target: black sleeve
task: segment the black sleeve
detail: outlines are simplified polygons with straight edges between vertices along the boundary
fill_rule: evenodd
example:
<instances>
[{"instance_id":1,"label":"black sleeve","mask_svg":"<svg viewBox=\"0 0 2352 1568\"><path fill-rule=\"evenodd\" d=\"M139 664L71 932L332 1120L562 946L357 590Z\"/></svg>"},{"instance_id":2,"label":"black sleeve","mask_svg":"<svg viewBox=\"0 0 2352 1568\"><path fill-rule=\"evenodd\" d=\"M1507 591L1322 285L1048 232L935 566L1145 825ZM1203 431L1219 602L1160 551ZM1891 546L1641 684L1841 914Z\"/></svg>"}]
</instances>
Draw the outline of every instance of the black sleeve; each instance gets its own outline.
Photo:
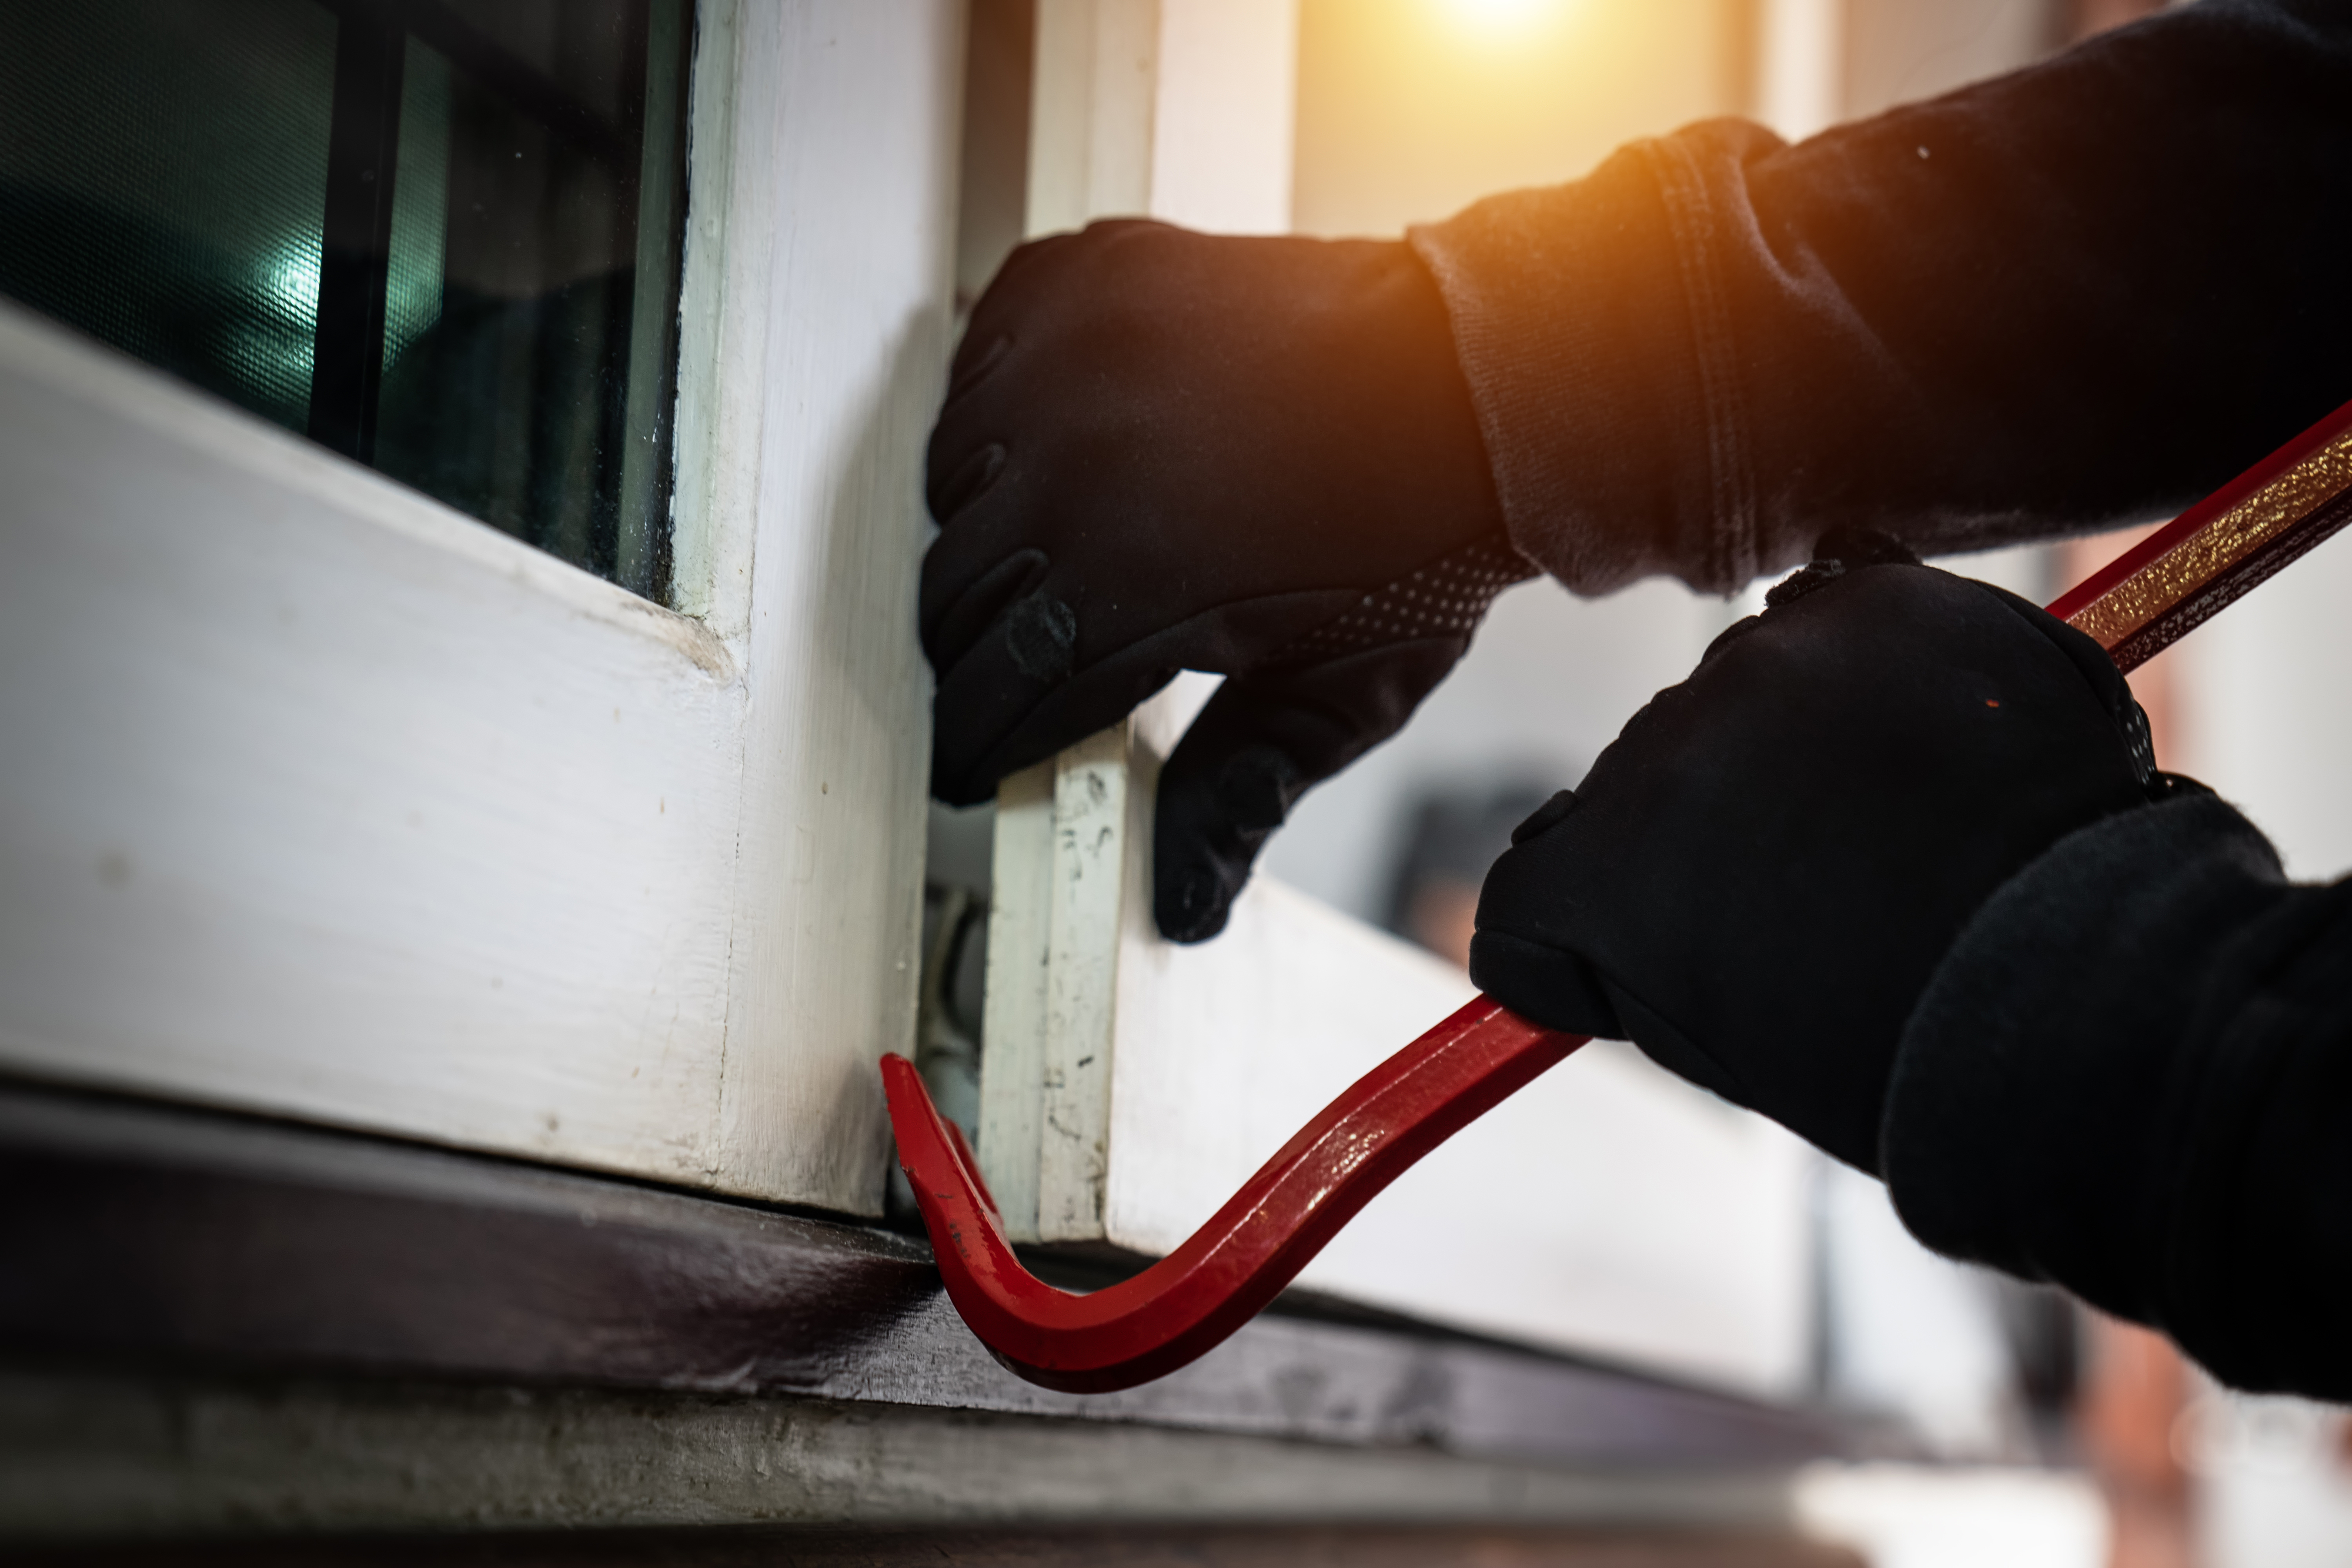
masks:
<instances>
[{"instance_id":1,"label":"black sleeve","mask_svg":"<svg viewBox=\"0 0 2352 1568\"><path fill-rule=\"evenodd\" d=\"M2032 69L1788 145L1750 124L1716 120L1625 148L1580 182L1495 197L1412 236L1445 295L1515 543L1573 588L1593 593L1657 571L1718 591L1800 560L1830 525L1874 526L1933 553L2085 530L2167 515L2220 484L2352 395L2352 5L2205 0L2097 38Z\"/></svg>"},{"instance_id":2,"label":"black sleeve","mask_svg":"<svg viewBox=\"0 0 2352 1568\"><path fill-rule=\"evenodd\" d=\"M2341 1401L2352 1398L2352 1338L2344 1326L2352 1286L2352 880L2324 886L2288 883L2269 844L2235 810L2196 789L2162 805L2109 820L2065 839L1988 902L1942 963L1905 1030L1882 1130L1882 1168L1905 1222L1937 1250L2063 1285L2107 1312L2163 1330L2226 1384Z\"/></svg>"}]
</instances>

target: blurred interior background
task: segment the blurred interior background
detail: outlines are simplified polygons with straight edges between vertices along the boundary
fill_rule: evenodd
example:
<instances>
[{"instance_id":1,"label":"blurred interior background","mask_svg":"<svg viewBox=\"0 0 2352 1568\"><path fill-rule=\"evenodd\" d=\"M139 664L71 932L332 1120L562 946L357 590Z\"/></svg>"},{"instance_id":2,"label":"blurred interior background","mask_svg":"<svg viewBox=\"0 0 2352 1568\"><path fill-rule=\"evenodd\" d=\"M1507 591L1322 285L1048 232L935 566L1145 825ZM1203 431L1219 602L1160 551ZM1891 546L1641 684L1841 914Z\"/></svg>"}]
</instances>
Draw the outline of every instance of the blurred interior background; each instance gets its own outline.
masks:
<instances>
[{"instance_id":1,"label":"blurred interior background","mask_svg":"<svg viewBox=\"0 0 2352 1568\"><path fill-rule=\"evenodd\" d=\"M2062 1568L2284 1568L2352 1563L2352 1440L2339 1414L2295 1402L2224 1396L2154 1334L2098 1318L2057 1295L1945 1262L1908 1239L1876 1182L1823 1160L1817 1178L1818 1397L1898 1426L1956 1468L1929 1481L1912 1472L1824 1474L1807 1495L1820 1528L1865 1548L1883 1568L1996 1561ZM1394 236L1496 191L1577 178L1626 141L1720 114L1756 118L1790 139L2016 68L2159 8L2158 0L1298 0L1293 230L1319 236ZM1399 736L1305 799L1261 862L1263 872L1461 962L1479 883L1516 822L1580 772L1653 691L1681 677L1716 631L1760 604L1761 583L1727 603L1659 581L1585 601L1540 578L1499 599L1468 656ZM2332 787L2352 759L2352 713L2327 695L2352 652L2330 608L2352 591L2352 538L2341 538L2134 676L2166 766L2199 776L2240 803L2278 841L2294 874L2324 879L2352 870L2352 822ZM2131 542L2120 534L1947 562L2044 601ZM938 815L934 877L986 888L984 810ZM948 1010L976 1026L980 942L963 941L956 956ZM1010 234L964 258L967 288L979 287Z\"/></svg>"},{"instance_id":2,"label":"blurred interior background","mask_svg":"<svg viewBox=\"0 0 2352 1568\"><path fill-rule=\"evenodd\" d=\"M0 292L651 601L670 596L668 411L676 409L694 8L679 0L522 0L462 6L425 0L210 0L206 5L0 5L1 207ZM2336 1409L2220 1391L2158 1335L2098 1317L2055 1292L1950 1264L1911 1241L1875 1181L1818 1159L1785 1231L1724 1223L1802 1280L1796 1396L1832 1409L1905 1463L1823 1466L1800 1488L1804 1521L1883 1567L2150 1568L2352 1565L2352 1430ZM1193 39L1251 32L1252 94L1202 92L1151 179L1219 168L1237 141L1291 150L1181 211L1235 231L1393 237L1496 191L1576 179L1628 141L1718 115L1754 118L1791 139L2016 69L2158 8L2166 0L1188 0ZM1263 859L1263 873L1462 964L1483 878L1517 821L1583 771L1655 689L1682 678L1712 636L1761 602L1761 582L1726 601L1656 581L1587 601L1538 579L1499 599L1465 660L1399 736L1305 799ZM2351 538L2338 539L2134 676L2164 764L2203 779L2250 811L2306 879L2352 870L2352 821L2333 787L2352 759L2352 714L2333 689L2352 654L2336 605L2352 592ZM1026 186L1039 0L970 0L956 293L967 307L1036 214ZM974 1122L990 883L991 812L932 811L917 1055L950 1117ZM2044 601L2128 545L2119 534L1948 562ZM1573 1186L1591 1206L1721 1219L1727 1182L1665 1179L1667 1159ZM940 137L909 166L948 158L955 8L926 23ZM1503 1138L1557 1194L1566 1134L1555 1120ZM332 235L347 208L382 222L377 292ZM1735 1325L1766 1318L1754 1293L1709 1290ZM1530 1230L1499 1205L1508 1232L1474 1261L1510 1260ZM131 861L108 851L96 898L114 898ZM1476 1194L1517 1199L1523 1184L1485 1176ZM1449 1267L1434 1246L1411 1259L1431 1277ZM341 119L366 157L331 152ZM1608 1279L1606 1261L1570 1277L1574 1290ZM222 40L276 39L250 59ZM1391 1050L1428 1019L1396 1018Z\"/></svg>"}]
</instances>

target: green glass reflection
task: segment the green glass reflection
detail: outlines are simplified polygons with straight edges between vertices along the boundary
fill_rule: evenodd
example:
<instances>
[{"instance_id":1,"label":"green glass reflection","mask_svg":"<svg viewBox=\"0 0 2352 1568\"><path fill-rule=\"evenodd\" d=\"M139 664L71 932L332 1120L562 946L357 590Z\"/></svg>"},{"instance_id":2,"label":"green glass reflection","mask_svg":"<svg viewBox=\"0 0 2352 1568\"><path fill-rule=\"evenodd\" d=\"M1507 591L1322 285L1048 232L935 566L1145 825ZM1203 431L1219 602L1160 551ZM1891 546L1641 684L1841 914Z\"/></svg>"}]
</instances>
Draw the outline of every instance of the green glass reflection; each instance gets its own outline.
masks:
<instances>
[{"instance_id":1,"label":"green glass reflection","mask_svg":"<svg viewBox=\"0 0 2352 1568\"><path fill-rule=\"evenodd\" d=\"M310 394L336 26L331 15L308 0L107 0L107 4L0 5L0 290L282 425L303 427Z\"/></svg>"},{"instance_id":2,"label":"green glass reflection","mask_svg":"<svg viewBox=\"0 0 2352 1568\"><path fill-rule=\"evenodd\" d=\"M387 376L411 345L437 323L442 313L449 149L451 73L446 59L413 39L406 43L390 234L383 367Z\"/></svg>"},{"instance_id":3,"label":"green glass reflection","mask_svg":"<svg viewBox=\"0 0 2352 1568\"><path fill-rule=\"evenodd\" d=\"M683 86L692 16L682 0L457 0L427 7L359 0L88 0L77 5L0 5L0 291L291 430L310 431L399 480L567 560L656 598L666 590L677 262L683 223ZM321 308L322 288L373 308Z\"/></svg>"}]
</instances>

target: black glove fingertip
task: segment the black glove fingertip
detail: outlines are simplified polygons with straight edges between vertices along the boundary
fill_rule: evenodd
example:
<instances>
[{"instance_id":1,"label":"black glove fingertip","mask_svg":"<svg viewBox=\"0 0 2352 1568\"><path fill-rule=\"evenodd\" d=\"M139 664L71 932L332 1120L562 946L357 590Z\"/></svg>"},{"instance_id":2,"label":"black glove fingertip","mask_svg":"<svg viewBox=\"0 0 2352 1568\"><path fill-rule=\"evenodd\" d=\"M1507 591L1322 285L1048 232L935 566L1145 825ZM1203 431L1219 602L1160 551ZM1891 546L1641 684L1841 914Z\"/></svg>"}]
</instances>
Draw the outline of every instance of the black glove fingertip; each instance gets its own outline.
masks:
<instances>
[{"instance_id":1,"label":"black glove fingertip","mask_svg":"<svg viewBox=\"0 0 2352 1568\"><path fill-rule=\"evenodd\" d=\"M1510 844L1516 848L1549 831L1572 813L1580 802L1574 790L1561 789L1511 831Z\"/></svg>"},{"instance_id":2,"label":"black glove fingertip","mask_svg":"<svg viewBox=\"0 0 2352 1568\"><path fill-rule=\"evenodd\" d=\"M1266 834L1282 825L1306 784L1297 767L1287 755L1269 744L1252 745L1228 758L1217 776L1213 798L1230 825L1244 833Z\"/></svg>"},{"instance_id":3,"label":"black glove fingertip","mask_svg":"<svg viewBox=\"0 0 2352 1568\"><path fill-rule=\"evenodd\" d=\"M978 343L969 338L955 356L949 386L942 404L952 404L969 392L1003 361L1013 345L1010 333L999 332Z\"/></svg>"},{"instance_id":4,"label":"black glove fingertip","mask_svg":"<svg viewBox=\"0 0 2352 1568\"><path fill-rule=\"evenodd\" d=\"M945 803L964 807L989 799L1001 777L1100 727L1089 715L1066 716L1066 736L1015 752L1024 726L1037 718L1041 707L1071 692L1076 619L1068 607L1041 589L1016 602L940 674L933 702L932 794Z\"/></svg>"},{"instance_id":5,"label":"black glove fingertip","mask_svg":"<svg viewBox=\"0 0 2352 1568\"><path fill-rule=\"evenodd\" d=\"M1196 846L1172 856L1154 883L1154 919L1162 937L1169 941L1184 945L1197 944L1221 935L1228 923L1236 887L1229 880L1226 868Z\"/></svg>"},{"instance_id":6,"label":"black glove fingertip","mask_svg":"<svg viewBox=\"0 0 2352 1568\"><path fill-rule=\"evenodd\" d=\"M1473 936L1469 956L1470 977L1482 992L1524 1017L1548 1028L1600 1038L1624 1039L1625 1031L1598 975L1580 955L1496 930L1481 929Z\"/></svg>"},{"instance_id":7,"label":"black glove fingertip","mask_svg":"<svg viewBox=\"0 0 2352 1568\"><path fill-rule=\"evenodd\" d=\"M1162 936L1174 943L1196 943L1220 935L1228 922L1232 904L1246 883L1256 855L1272 831L1282 823L1305 784L1295 763L1278 748L1264 743L1247 746L1226 758L1207 780L1190 769L1173 768L1163 774L1155 830L1154 916Z\"/></svg>"},{"instance_id":8,"label":"black glove fingertip","mask_svg":"<svg viewBox=\"0 0 2352 1568\"><path fill-rule=\"evenodd\" d=\"M1220 935L1228 924L1232 904L1247 879L1264 832L1240 833L1215 803L1213 790L1206 797L1199 789L1168 788L1168 776L1163 774L1153 846L1153 912L1155 924L1163 938L1180 944L1200 943Z\"/></svg>"},{"instance_id":9,"label":"black glove fingertip","mask_svg":"<svg viewBox=\"0 0 2352 1568\"><path fill-rule=\"evenodd\" d=\"M1051 566L1044 552L1032 549L1013 551L950 599L940 593L937 603L923 605L920 632L924 648L935 669L942 674L962 659L1010 606L1036 592Z\"/></svg>"},{"instance_id":10,"label":"black glove fingertip","mask_svg":"<svg viewBox=\"0 0 2352 1568\"><path fill-rule=\"evenodd\" d=\"M944 476L933 475L928 489L927 503L934 520L945 526L966 507L984 494L1004 470L1008 451L1002 443L990 442L967 455Z\"/></svg>"}]
</instances>

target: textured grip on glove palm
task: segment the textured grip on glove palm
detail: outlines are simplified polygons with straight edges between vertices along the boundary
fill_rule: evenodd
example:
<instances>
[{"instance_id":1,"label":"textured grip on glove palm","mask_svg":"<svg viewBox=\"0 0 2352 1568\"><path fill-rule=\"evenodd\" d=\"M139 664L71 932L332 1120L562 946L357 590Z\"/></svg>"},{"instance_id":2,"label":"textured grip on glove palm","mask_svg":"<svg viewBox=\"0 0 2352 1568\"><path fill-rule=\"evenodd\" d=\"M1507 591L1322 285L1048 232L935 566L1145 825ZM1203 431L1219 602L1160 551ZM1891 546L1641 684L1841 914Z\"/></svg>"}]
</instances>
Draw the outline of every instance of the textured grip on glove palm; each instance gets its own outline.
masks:
<instances>
[{"instance_id":1,"label":"textured grip on glove palm","mask_svg":"<svg viewBox=\"0 0 2352 1568\"><path fill-rule=\"evenodd\" d=\"M1154 851L1154 914L1162 935L1180 943L1203 940L1221 932L1258 852L1307 788L1337 773L1361 753L1391 736L1465 652L1475 627L1497 594L1535 571L1505 544L1481 539L1370 594L1341 614L1297 639L1261 673L1231 678L1213 696L1168 761L1159 789Z\"/></svg>"}]
</instances>

